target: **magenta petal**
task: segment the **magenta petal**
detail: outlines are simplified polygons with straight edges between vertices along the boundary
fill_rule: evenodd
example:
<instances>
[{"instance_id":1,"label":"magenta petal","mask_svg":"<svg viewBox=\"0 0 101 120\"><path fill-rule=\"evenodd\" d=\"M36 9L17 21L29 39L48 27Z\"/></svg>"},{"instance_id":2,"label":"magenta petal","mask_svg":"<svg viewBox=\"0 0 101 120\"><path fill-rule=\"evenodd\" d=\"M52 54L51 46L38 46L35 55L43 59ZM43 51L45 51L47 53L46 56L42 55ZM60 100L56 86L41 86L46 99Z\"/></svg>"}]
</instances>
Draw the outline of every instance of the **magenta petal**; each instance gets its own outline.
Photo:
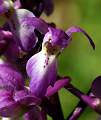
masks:
<instances>
[{"instance_id":1,"label":"magenta petal","mask_svg":"<svg viewBox=\"0 0 101 120\"><path fill-rule=\"evenodd\" d=\"M10 24L11 29L15 36L16 42L18 42L23 49L23 50L27 51L31 50L35 46L37 42L37 38L34 32L35 29L39 30L40 32L45 33L48 31L48 26L44 21L40 19L35 17L32 12L29 11L24 9L18 9L18 11L17 9L12 17L11 21L9 22Z\"/></svg>"},{"instance_id":2,"label":"magenta petal","mask_svg":"<svg viewBox=\"0 0 101 120\"><path fill-rule=\"evenodd\" d=\"M21 72L19 72L13 67L11 65L4 62L0 62L0 89L15 90L19 90L24 88L24 80L21 74L19 73Z\"/></svg>"},{"instance_id":3,"label":"magenta petal","mask_svg":"<svg viewBox=\"0 0 101 120\"><path fill-rule=\"evenodd\" d=\"M67 47L68 43L69 45L70 39L70 38L65 32L60 29L56 29L56 28L49 27L48 30L49 28L49 32L47 32L45 36L43 41L44 43L50 40L50 44L51 43L53 47L56 46L60 47L62 49L66 47Z\"/></svg>"},{"instance_id":4,"label":"magenta petal","mask_svg":"<svg viewBox=\"0 0 101 120\"><path fill-rule=\"evenodd\" d=\"M95 45L93 41L89 35L82 29L78 27L74 26L72 27L71 27L66 31L67 35L71 37L72 33L77 32L82 32L88 39L90 43L93 48L94 49L95 49Z\"/></svg>"},{"instance_id":5,"label":"magenta petal","mask_svg":"<svg viewBox=\"0 0 101 120\"><path fill-rule=\"evenodd\" d=\"M14 102L13 98L12 97L12 93L9 92L5 90L0 90L0 116L7 117L15 117L21 114L22 110L21 112L21 105L20 107L19 103Z\"/></svg>"},{"instance_id":6,"label":"magenta petal","mask_svg":"<svg viewBox=\"0 0 101 120\"><path fill-rule=\"evenodd\" d=\"M29 18L30 17L34 17L33 13L27 10L23 9L17 9L13 15L11 20L9 22L11 29L15 37L16 42L24 49L22 50L28 51L30 50L36 45L37 39L35 35L34 30L35 28L27 22Z\"/></svg>"},{"instance_id":7,"label":"magenta petal","mask_svg":"<svg viewBox=\"0 0 101 120\"><path fill-rule=\"evenodd\" d=\"M65 86L70 82L70 79L66 78L62 79L64 80L60 80L56 81L53 87L51 86L48 87L47 92L45 96L49 97L50 96L51 96L57 92L59 91L57 90L59 90Z\"/></svg>"},{"instance_id":8,"label":"magenta petal","mask_svg":"<svg viewBox=\"0 0 101 120\"><path fill-rule=\"evenodd\" d=\"M45 52L40 51L42 52L40 52L37 54L36 54L29 59L27 63L26 69L29 76L30 77L31 77L30 85L30 89L32 93L38 97L40 97L44 96L49 85L53 85L56 80L57 72L57 62L55 56L49 56L45 54L43 53Z\"/></svg>"},{"instance_id":9,"label":"magenta petal","mask_svg":"<svg viewBox=\"0 0 101 120\"><path fill-rule=\"evenodd\" d=\"M39 18L35 17L30 17L27 19L28 18L24 19L28 22L26 23L32 26L39 31L44 34L48 32L48 24L43 20Z\"/></svg>"}]
</instances>

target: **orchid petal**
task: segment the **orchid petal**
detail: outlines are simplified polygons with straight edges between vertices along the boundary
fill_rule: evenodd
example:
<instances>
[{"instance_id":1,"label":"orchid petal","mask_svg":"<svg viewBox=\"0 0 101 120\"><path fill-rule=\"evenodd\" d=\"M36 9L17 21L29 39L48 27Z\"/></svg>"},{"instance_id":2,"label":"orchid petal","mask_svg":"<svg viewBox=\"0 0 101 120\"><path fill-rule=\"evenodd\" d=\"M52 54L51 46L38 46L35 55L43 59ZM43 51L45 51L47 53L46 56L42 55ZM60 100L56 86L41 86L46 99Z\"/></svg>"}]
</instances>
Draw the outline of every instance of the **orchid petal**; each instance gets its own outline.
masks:
<instances>
[{"instance_id":1,"label":"orchid petal","mask_svg":"<svg viewBox=\"0 0 101 120\"><path fill-rule=\"evenodd\" d=\"M38 97L40 97L44 96L49 85L53 85L56 80L57 72L57 63L56 59L54 55L52 56L47 56L46 53L45 55L43 51L41 51L30 58L27 63L26 69L29 76L30 77L31 77L30 85L30 89L32 93Z\"/></svg>"},{"instance_id":2,"label":"orchid petal","mask_svg":"<svg viewBox=\"0 0 101 120\"><path fill-rule=\"evenodd\" d=\"M67 35L71 37L72 33L77 32L82 32L88 39L93 49L95 49L95 45L93 41L89 35L82 29L78 27L74 26L72 27L70 27L66 32Z\"/></svg>"},{"instance_id":3,"label":"orchid petal","mask_svg":"<svg viewBox=\"0 0 101 120\"><path fill-rule=\"evenodd\" d=\"M8 91L4 90L0 90L0 116L7 117L17 117L22 114L22 111L26 111L25 110L21 108L20 104L14 101L12 97L12 93L11 93Z\"/></svg>"},{"instance_id":4,"label":"orchid petal","mask_svg":"<svg viewBox=\"0 0 101 120\"><path fill-rule=\"evenodd\" d=\"M26 20L27 24L31 25L32 26L40 32L44 34L48 32L48 25L45 21L40 18L34 17L28 17L28 20L27 18L23 19ZM44 27L43 28L43 26L44 26Z\"/></svg>"},{"instance_id":5,"label":"orchid petal","mask_svg":"<svg viewBox=\"0 0 101 120\"><path fill-rule=\"evenodd\" d=\"M44 43L50 40L50 42L52 45L53 46L59 46L60 48L64 48L68 46L66 45L68 45L70 41L70 37L63 31L62 30L50 27L49 28L48 27L49 31L45 36L43 41Z\"/></svg>"},{"instance_id":6,"label":"orchid petal","mask_svg":"<svg viewBox=\"0 0 101 120\"><path fill-rule=\"evenodd\" d=\"M28 21L29 17L34 17L33 13L30 12L30 11L23 9L17 9L12 16L12 17L9 22L11 29L11 30L13 33L15 37L16 42L26 51L28 51L36 45L37 40L35 36L34 30L35 28L29 24L27 24L27 19Z\"/></svg>"},{"instance_id":7,"label":"orchid petal","mask_svg":"<svg viewBox=\"0 0 101 120\"><path fill-rule=\"evenodd\" d=\"M0 89L3 89L12 90L10 91L15 90L20 90L24 88L24 81L22 75L19 73L21 72L19 72L13 67L11 65L4 62L0 62Z\"/></svg>"},{"instance_id":8,"label":"orchid petal","mask_svg":"<svg viewBox=\"0 0 101 120\"><path fill-rule=\"evenodd\" d=\"M70 82L70 79L68 78L63 78L63 81L62 79L55 82L54 86L49 86L47 90L47 92L45 96L49 97L50 96L51 96L57 92L59 91L57 90L59 90L65 86Z\"/></svg>"},{"instance_id":9,"label":"orchid petal","mask_svg":"<svg viewBox=\"0 0 101 120\"><path fill-rule=\"evenodd\" d=\"M48 25L42 20L35 17L32 12L29 11L24 9L19 9L15 11L14 15L13 15L11 20L9 24L10 24L12 32L14 33L15 37L16 40L25 51L29 51L30 50L35 46L37 42L37 38L34 32L35 29L39 30L40 32L45 33L48 31Z\"/></svg>"}]
</instances>

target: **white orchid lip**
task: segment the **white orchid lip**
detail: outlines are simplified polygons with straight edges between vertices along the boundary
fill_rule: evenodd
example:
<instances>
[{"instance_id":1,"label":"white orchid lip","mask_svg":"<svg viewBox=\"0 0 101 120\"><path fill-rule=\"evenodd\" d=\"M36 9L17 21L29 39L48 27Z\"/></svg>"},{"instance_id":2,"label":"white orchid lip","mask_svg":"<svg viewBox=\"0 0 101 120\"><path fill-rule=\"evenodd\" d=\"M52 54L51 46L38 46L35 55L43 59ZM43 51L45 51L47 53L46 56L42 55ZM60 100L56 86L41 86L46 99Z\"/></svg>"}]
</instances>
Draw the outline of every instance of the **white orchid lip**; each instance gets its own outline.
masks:
<instances>
[{"instance_id":1,"label":"white orchid lip","mask_svg":"<svg viewBox=\"0 0 101 120\"><path fill-rule=\"evenodd\" d=\"M50 55L45 53L47 52L44 52L43 50L38 53L32 56L28 61L26 67L27 73L30 78L31 78L30 85L30 90L35 96L40 97L44 96L49 85L54 85L55 80L56 82L57 70L57 64L56 55Z\"/></svg>"}]
</instances>

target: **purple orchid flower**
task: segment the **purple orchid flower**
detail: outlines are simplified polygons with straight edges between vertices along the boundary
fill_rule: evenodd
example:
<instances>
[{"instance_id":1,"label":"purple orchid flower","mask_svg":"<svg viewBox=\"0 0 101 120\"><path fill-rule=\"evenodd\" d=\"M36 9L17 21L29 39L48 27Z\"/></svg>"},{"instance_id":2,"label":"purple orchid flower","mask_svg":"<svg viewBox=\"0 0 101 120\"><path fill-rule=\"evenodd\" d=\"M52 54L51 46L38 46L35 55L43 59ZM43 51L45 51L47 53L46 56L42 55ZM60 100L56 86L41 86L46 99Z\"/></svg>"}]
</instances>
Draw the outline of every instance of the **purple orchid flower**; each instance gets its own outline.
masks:
<instances>
[{"instance_id":1,"label":"purple orchid flower","mask_svg":"<svg viewBox=\"0 0 101 120\"><path fill-rule=\"evenodd\" d=\"M43 33L44 33L47 31L42 29L42 25L46 26L47 27L43 29L47 29L49 27L47 26L46 25L43 20L37 18L30 12L24 9L18 9L20 10L16 10L15 14L13 15L11 21L9 21L11 26L11 29L15 36L15 39L24 51L29 51L33 48L34 48L38 40L38 39L34 31L35 29L39 30ZM33 18L33 21L29 20L32 18ZM15 26L12 26L12 21L14 23L13 25ZM16 21L15 18L15 17L17 17Z\"/></svg>"},{"instance_id":2,"label":"purple orchid flower","mask_svg":"<svg viewBox=\"0 0 101 120\"><path fill-rule=\"evenodd\" d=\"M6 57L7 62L0 62L0 116L5 117L10 117L15 120L19 118L22 114L24 120L46 120L46 113L48 113L53 119L58 120L62 120L65 118L58 117L57 111L58 107L51 103L51 98L63 87L78 97L84 102L97 112L101 114L100 106L101 102L100 98L101 96L99 92L99 85L100 83L98 79L93 83L92 88L93 93L96 97L88 96L77 89L70 83L70 79L66 77L58 77L57 68L57 61L58 57L67 46L71 43L72 33L77 32L82 32L88 39L94 50L95 46L92 40L86 32L82 29L74 26L69 28L66 32L60 29L54 27L54 25L46 23L43 19L38 18L43 11L48 15L52 14L53 8L53 4L52 0L33 0L35 5L26 0L25 1L21 0L16 0L13 2L10 0L0 0L0 14L6 18L6 31L2 28L0 28L0 54ZM21 66L24 70L26 65L26 69L28 75L31 79L27 86L26 86L24 77L26 76L26 71L23 72L20 70ZM33 52L36 48L39 41L41 36L41 45L42 49L38 51ZM26 54L20 59L24 62L20 63L18 60L21 55ZM22 9L27 7L29 9ZM21 64L24 64L23 68ZM28 59L23 59L27 57ZM27 65L26 61L28 60ZM20 67L17 65L20 64ZM23 77L22 74L20 74L23 73ZM76 116L77 118L77 113Z\"/></svg>"},{"instance_id":3,"label":"purple orchid flower","mask_svg":"<svg viewBox=\"0 0 101 120\"><path fill-rule=\"evenodd\" d=\"M36 28L31 25L27 23L27 22L30 16L31 17L35 17L32 12L29 11L25 9L18 9L14 8L16 7L16 4L15 4L11 6L10 5L8 12L7 12L4 10L2 10L3 13L7 20L7 22L9 25L14 37L15 42L19 45L17 46L20 46L23 51L29 51L33 48L34 48L38 40L37 36L36 36L34 31L35 29ZM44 22L38 19L36 20L35 21L35 25L37 21L37 24L40 24L40 22ZM5 1L2 1L1 7L3 6L2 4L6 5L4 4L6 4ZM7 4L11 4L9 3L11 2L7 1L6 0ZM15 1L18 2L20 1ZM6 7L5 8L6 10Z\"/></svg>"},{"instance_id":4,"label":"purple orchid flower","mask_svg":"<svg viewBox=\"0 0 101 120\"><path fill-rule=\"evenodd\" d=\"M22 115L24 115L24 120L32 120L33 114L34 115L36 116L33 119L44 120L45 120L44 112L42 111L40 111L39 106L41 107L42 100L41 98L31 94L29 90L25 87L25 82L21 74L15 67L8 63L3 61L0 61L0 116L6 117L10 117L14 119L15 119L21 116ZM64 86L67 85L70 80L68 79L63 79L65 80L60 80L55 83L54 87L49 87L49 88L46 95L43 97L49 97L55 93Z\"/></svg>"},{"instance_id":5,"label":"purple orchid flower","mask_svg":"<svg viewBox=\"0 0 101 120\"><path fill-rule=\"evenodd\" d=\"M53 86L56 81L57 75L57 59L58 55L62 52L63 49L67 47L71 40L71 37L72 33L77 32L82 32L88 39L93 48L95 48L95 46L92 40L89 36L85 31L78 27L72 27L70 28L65 32L59 29L54 28L50 27L49 27L47 32L44 37L42 45L42 50L38 53L34 55L29 59L27 63L26 68L28 75L31 79L30 84L30 88L31 92L37 96L38 97L43 97L46 92L47 89L49 85L51 85Z\"/></svg>"}]
</instances>

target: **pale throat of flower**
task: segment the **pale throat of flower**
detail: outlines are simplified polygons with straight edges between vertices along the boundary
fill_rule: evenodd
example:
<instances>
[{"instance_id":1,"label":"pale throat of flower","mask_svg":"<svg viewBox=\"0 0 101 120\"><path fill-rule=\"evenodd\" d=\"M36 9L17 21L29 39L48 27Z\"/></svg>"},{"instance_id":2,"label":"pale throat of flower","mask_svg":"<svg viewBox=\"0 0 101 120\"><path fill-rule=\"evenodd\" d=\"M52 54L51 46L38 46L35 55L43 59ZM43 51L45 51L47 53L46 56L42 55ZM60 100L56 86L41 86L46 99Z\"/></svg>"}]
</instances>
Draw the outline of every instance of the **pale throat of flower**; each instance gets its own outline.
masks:
<instances>
[{"instance_id":1,"label":"pale throat of flower","mask_svg":"<svg viewBox=\"0 0 101 120\"><path fill-rule=\"evenodd\" d=\"M53 55L58 56L59 52L60 54L61 48L59 45L52 45L52 38L51 34L47 34L49 35L46 35L45 39L47 36L47 40L44 41L42 45L42 51L47 54L49 55Z\"/></svg>"}]
</instances>

